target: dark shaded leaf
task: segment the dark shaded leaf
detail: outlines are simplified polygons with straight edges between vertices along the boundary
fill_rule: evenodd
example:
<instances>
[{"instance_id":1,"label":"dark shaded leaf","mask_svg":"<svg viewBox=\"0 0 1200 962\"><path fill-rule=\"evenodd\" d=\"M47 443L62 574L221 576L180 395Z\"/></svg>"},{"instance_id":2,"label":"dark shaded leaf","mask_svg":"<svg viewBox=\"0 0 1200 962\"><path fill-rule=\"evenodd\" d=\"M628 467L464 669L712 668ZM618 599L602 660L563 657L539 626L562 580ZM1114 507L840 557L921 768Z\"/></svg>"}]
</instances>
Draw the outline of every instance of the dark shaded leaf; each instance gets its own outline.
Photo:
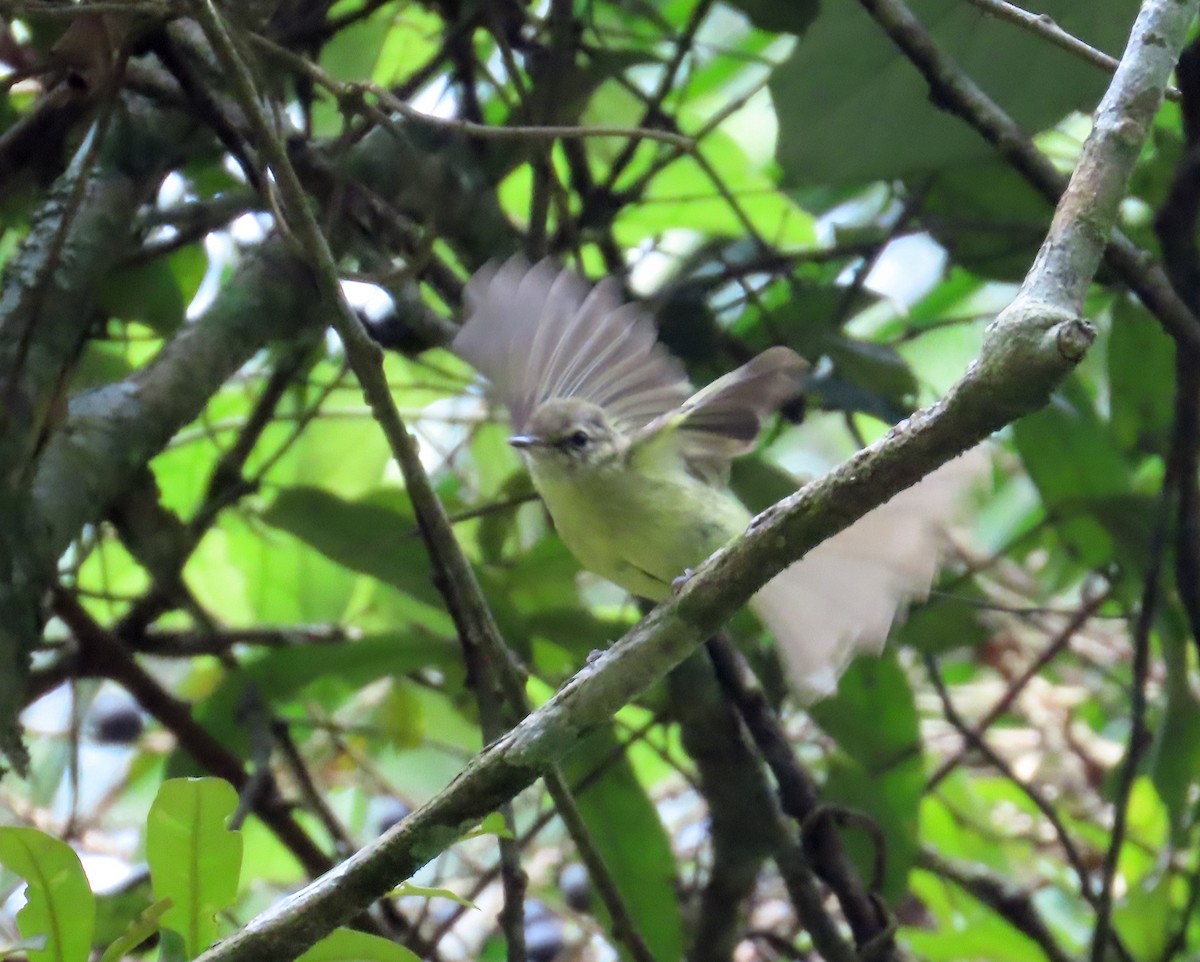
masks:
<instances>
[{"instance_id":1,"label":"dark shaded leaf","mask_svg":"<svg viewBox=\"0 0 1200 962\"><path fill-rule=\"evenodd\" d=\"M732 5L746 14L753 24L761 29L775 32L801 34L805 31L817 15L820 8L820 0L732 0Z\"/></svg>"},{"instance_id":2,"label":"dark shaded leaf","mask_svg":"<svg viewBox=\"0 0 1200 962\"><path fill-rule=\"evenodd\" d=\"M858 3L826 3L792 55L772 76L771 90L781 116L778 157L792 182L853 183L926 172L993 156L994 148L957 118L931 104L927 83ZM1105 74L1019 26L988 16L976 6L955 0L917 0L909 5L945 52L977 83L1031 133L1053 125L1072 110L1091 111L1108 82ZM1068 0L1042 0L1026 7L1051 16L1067 31L1113 54L1122 49L1138 5L1132 0L1098 0L1087 5Z\"/></svg>"}]
</instances>

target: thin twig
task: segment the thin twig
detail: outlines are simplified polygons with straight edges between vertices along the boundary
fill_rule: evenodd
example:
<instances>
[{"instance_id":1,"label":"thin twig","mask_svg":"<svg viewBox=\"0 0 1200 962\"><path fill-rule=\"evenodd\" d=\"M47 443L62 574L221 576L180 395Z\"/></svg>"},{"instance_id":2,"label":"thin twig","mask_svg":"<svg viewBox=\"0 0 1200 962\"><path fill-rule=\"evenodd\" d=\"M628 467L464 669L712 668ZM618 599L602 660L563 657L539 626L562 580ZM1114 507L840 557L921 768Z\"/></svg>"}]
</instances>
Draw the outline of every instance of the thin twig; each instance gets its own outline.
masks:
<instances>
[{"instance_id":1,"label":"thin twig","mask_svg":"<svg viewBox=\"0 0 1200 962\"><path fill-rule=\"evenodd\" d=\"M1114 73L1120 63L1116 58L1091 46L1063 29L1047 14L1034 13L1006 0L970 0L971 3L990 14L1013 23L1035 34L1110 74ZM1168 85L1164 95L1169 99L1177 101L1181 95L1177 88Z\"/></svg>"},{"instance_id":2,"label":"thin twig","mask_svg":"<svg viewBox=\"0 0 1200 962\"><path fill-rule=\"evenodd\" d=\"M216 741L213 736L192 718L190 706L175 699L138 665L126 648L94 620L74 598L64 591L55 595L55 611L71 629L79 643L82 657L78 669L78 677L92 676L110 678L126 689L144 710L171 731L183 749L208 771L224 779L241 791L249 779L241 761ZM273 782L271 790L256 797L253 810L273 831L312 876L329 871L333 863L312 841L281 803Z\"/></svg>"},{"instance_id":3,"label":"thin twig","mask_svg":"<svg viewBox=\"0 0 1200 962\"><path fill-rule=\"evenodd\" d=\"M1171 499L1170 476L1165 480L1159 513L1151 543L1150 558L1144 578L1143 591L1133 638L1133 660L1130 687L1130 729L1126 755L1118 775L1114 801L1113 824L1102 872L1102 877L1096 910L1097 915L1090 952L1092 962L1104 962L1111 935L1117 941L1111 927L1115 880L1120 852L1124 841L1133 786L1142 759L1150 744L1150 738L1146 720L1146 686L1149 674L1150 652L1150 636L1161 598L1160 576L1166 544L1166 525Z\"/></svg>"},{"instance_id":4,"label":"thin twig","mask_svg":"<svg viewBox=\"0 0 1200 962\"><path fill-rule=\"evenodd\" d=\"M970 729L965 741L964 747L943 761L930 777L926 785L926 791L933 791L965 758L976 741L981 740L994 722L1007 712L1032 679L1036 677L1067 647L1074 636L1095 614L1098 610L1111 596L1111 587L1088 601L1075 612L1068 622L1030 664L1009 684L1004 693L982 717Z\"/></svg>"},{"instance_id":5,"label":"thin twig","mask_svg":"<svg viewBox=\"0 0 1200 962\"><path fill-rule=\"evenodd\" d=\"M339 82L306 58L287 49L260 35L250 34L249 39L264 52L305 76L329 92L343 105L353 110L364 112L373 120L381 121L380 114L371 112L365 96L373 96L385 110L392 111L409 120L487 140L511 140L617 138L660 141L689 152L694 144L691 138L678 133L650 128L632 128L610 125L530 125L496 126L455 118L446 118L422 112L374 83Z\"/></svg>"},{"instance_id":6,"label":"thin twig","mask_svg":"<svg viewBox=\"0 0 1200 962\"><path fill-rule=\"evenodd\" d=\"M1015 928L1036 942L1050 962L1075 962L1072 956L1064 949L1035 905L1032 894L1013 885L1009 880L991 874L974 866L968 867L956 864L927 848L923 848L917 855L917 866L960 887L981 903L985 905Z\"/></svg>"},{"instance_id":7,"label":"thin twig","mask_svg":"<svg viewBox=\"0 0 1200 962\"><path fill-rule=\"evenodd\" d=\"M980 754L1007 779L1024 793L1052 826L1067 859L1076 874L1081 893L1089 903L1096 904L1096 898L1091 889L1088 867L1058 813L1042 793L1019 778L1005 759L1000 756L963 718L955 706L934 657L926 653L924 660L929 677L941 702L946 719L972 749Z\"/></svg>"},{"instance_id":8,"label":"thin twig","mask_svg":"<svg viewBox=\"0 0 1200 962\"><path fill-rule=\"evenodd\" d=\"M743 657L724 636L719 635L708 642L708 653L723 691L737 709L764 760L774 776L783 811L802 824L810 822L821 807L820 793L816 783L800 764L758 680ZM891 921L881 904L871 896L846 853L832 819L819 819L807 834L806 847L816 872L835 894L858 944L862 945L886 931Z\"/></svg>"}]
</instances>

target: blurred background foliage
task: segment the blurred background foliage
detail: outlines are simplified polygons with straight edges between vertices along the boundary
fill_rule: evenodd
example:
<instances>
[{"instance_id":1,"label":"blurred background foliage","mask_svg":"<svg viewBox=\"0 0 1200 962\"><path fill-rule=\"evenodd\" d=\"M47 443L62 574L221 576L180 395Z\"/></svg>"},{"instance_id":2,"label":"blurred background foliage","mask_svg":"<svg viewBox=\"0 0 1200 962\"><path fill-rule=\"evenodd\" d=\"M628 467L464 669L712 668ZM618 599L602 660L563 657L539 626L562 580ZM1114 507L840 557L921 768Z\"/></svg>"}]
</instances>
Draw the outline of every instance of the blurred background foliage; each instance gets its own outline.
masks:
<instances>
[{"instance_id":1,"label":"blurred background foliage","mask_svg":"<svg viewBox=\"0 0 1200 962\"><path fill-rule=\"evenodd\" d=\"M74 847L98 896L95 943L102 947L151 903L144 824L165 777L215 774L241 792L242 880L218 919L223 934L395 823L447 784L485 742L475 695L399 475L277 220L273 185L234 88L181 6L0 1L0 258L7 262L0 330L26 345L69 331L39 408L8 410L32 438L28 464L57 566L24 700L30 775L0 784L2 821L46 830ZM258 0L221 9L326 231L353 302L383 344L392 392L538 702L637 619L633 601L582 573L552 532L470 369L443 350L467 275L493 256L553 254L592 276L614 272L657 313L663 338L701 384L771 344L789 344L817 364L808 395L734 475L746 503L764 507L940 394L975 356L984 327L1012 297L1047 228L1053 206L978 133L944 110L864 4L789 0L426 0ZM1200 720L1191 605L1198 587L1174 574L1197 536L1171 485L1171 452L1188 441L1177 407L1175 345L1118 271L1103 271L1089 299L1100 340L1050 406L995 438L991 476L953 540L943 580L895 631L886 656L854 665L837 695L807 714L793 708L769 643L749 622L733 626L825 803L842 811L842 842L894 917L902 950L928 960L1080 959L1103 916L1114 933L1091 958L1200 959ZM813 958L811 943L776 873L753 848L753 806L724 808L679 681L625 708L572 755L566 768L588 829L655 960ZM1060 171L1072 168L1108 73L1040 32L965 0L910 0L928 35L1025 130ZM607 959L623 949L541 787L515 799L513 832L529 884L522 925L528 959ZM473 902L409 893L374 913L376 928L431 959L504 958L496 838L484 834L438 854L415 881ZM1162 107L1122 211L1122 231L1155 258L1154 224L1186 146L1178 102ZM1029 5L1095 50L1119 56L1139 4L1131 0L1042 0ZM40 283L64 294L44 327L27 325L13 290ZM18 874L0 874L0 945L17 942ZM695 141L604 135L606 128L649 128ZM548 137L530 127L577 126L588 136ZM710 913L718 892L734 893L721 918Z\"/></svg>"}]
</instances>

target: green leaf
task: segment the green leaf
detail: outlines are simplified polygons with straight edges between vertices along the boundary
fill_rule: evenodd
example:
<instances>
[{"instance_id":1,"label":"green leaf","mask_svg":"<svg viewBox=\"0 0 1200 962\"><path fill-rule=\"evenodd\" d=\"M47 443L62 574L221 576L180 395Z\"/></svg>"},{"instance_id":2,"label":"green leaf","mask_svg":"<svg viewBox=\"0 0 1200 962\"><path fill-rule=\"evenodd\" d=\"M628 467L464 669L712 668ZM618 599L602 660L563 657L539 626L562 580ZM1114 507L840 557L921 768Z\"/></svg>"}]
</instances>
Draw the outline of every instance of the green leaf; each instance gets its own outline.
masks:
<instances>
[{"instance_id":1,"label":"green leaf","mask_svg":"<svg viewBox=\"0 0 1200 962\"><path fill-rule=\"evenodd\" d=\"M932 104L927 82L858 3L826 3L790 58L772 74L771 91L780 115L779 159L792 183L851 184L933 170L992 157L995 149L958 118ZM908 5L930 32L934 40L987 93L1031 133L1052 126L1072 110L1091 111L1108 83L1103 72L1044 41L1041 37L958 0L914 0ZM1034 12L1047 14L1068 32L1100 49L1116 52L1122 49L1138 5L1130 0L1097 0L1083 5L1074 0L1042 0L1031 5Z\"/></svg>"},{"instance_id":2,"label":"green leaf","mask_svg":"<svg viewBox=\"0 0 1200 962\"><path fill-rule=\"evenodd\" d=\"M1110 497L1128 492L1130 480L1129 468L1088 398L1076 382L1068 382L1045 409L1021 419L1013 426L1016 443L1026 467L1048 506L1058 505L1084 498Z\"/></svg>"},{"instance_id":3,"label":"green leaf","mask_svg":"<svg viewBox=\"0 0 1200 962\"><path fill-rule=\"evenodd\" d=\"M16 916L23 939L45 936L45 947L29 951L29 962L86 962L90 950L95 918L95 900L77 854L69 845L33 828L14 826L0 828L0 864L26 881L26 903Z\"/></svg>"},{"instance_id":4,"label":"green leaf","mask_svg":"<svg viewBox=\"0 0 1200 962\"><path fill-rule=\"evenodd\" d=\"M743 150L732 137L719 130L705 137L701 148L707 168L691 157L682 157L653 178L639 204L625 208L615 222L615 232L622 245L633 246L667 229L690 228L707 234L740 237L747 233L747 222L771 245L782 250L808 249L816 245L815 221L812 215L802 209L766 175L753 170ZM736 210L715 185L710 169L714 170L737 204Z\"/></svg>"},{"instance_id":5,"label":"green leaf","mask_svg":"<svg viewBox=\"0 0 1200 962\"><path fill-rule=\"evenodd\" d=\"M884 769L907 757L919 756L921 748L916 707L912 690L893 652L889 649L880 657L862 656L855 661L840 682L837 694L812 705L809 712L815 721L836 740L842 750L872 769Z\"/></svg>"},{"instance_id":6,"label":"green leaf","mask_svg":"<svg viewBox=\"0 0 1200 962\"><path fill-rule=\"evenodd\" d=\"M217 530L211 532L199 550L190 557L185 575L200 601L220 608L229 620L270 624L336 624L342 621L361 578L300 539L283 532L253 523L255 519L229 512L220 518ZM240 612L238 602L245 598L245 613Z\"/></svg>"},{"instance_id":7,"label":"green leaf","mask_svg":"<svg viewBox=\"0 0 1200 962\"><path fill-rule=\"evenodd\" d=\"M915 376L904 359L890 346L834 335L825 342L824 351L833 360L838 376L854 384L869 388L871 394L877 401L873 404L860 404L857 409L876 414L885 420L898 420L912 409L918 386Z\"/></svg>"},{"instance_id":8,"label":"green leaf","mask_svg":"<svg viewBox=\"0 0 1200 962\"><path fill-rule=\"evenodd\" d=\"M1120 546L1123 566L1135 576L1138 565L1146 560L1155 509L1151 500L1131 494L1131 471L1109 428L1100 417L1077 377L1071 379L1054 395L1049 406L1018 421L1012 428L1017 450L1049 513L1056 522L1056 531L1083 567L1094 568L1108 562Z\"/></svg>"},{"instance_id":9,"label":"green leaf","mask_svg":"<svg viewBox=\"0 0 1200 962\"><path fill-rule=\"evenodd\" d=\"M161 924L182 936L188 958L195 957L211 945L217 934L215 914L232 903L237 893L242 857L241 832L230 831L226 826L238 803L237 793L229 783L217 778L169 779L162 784L151 807L147 822L146 851L155 898L173 903L161 916Z\"/></svg>"},{"instance_id":10,"label":"green leaf","mask_svg":"<svg viewBox=\"0 0 1200 962\"><path fill-rule=\"evenodd\" d=\"M484 818L477 827L464 834L463 839L475 838L484 835L493 835L499 838L512 839L514 836L501 812L492 812Z\"/></svg>"},{"instance_id":11,"label":"green leaf","mask_svg":"<svg viewBox=\"0 0 1200 962\"><path fill-rule=\"evenodd\" d=\"M868 769L855 759L836 752L829 760L827 777L820 794L824 803L848 809L871 820L882 834L882 853L873 834L852 822L839 829L844 846L865 882L870 885L878 881L881 894L892 904L900 902L907 892L908 874L919 850L918 815L925 780L923 766L919 758L906 759L884 770ZM875 879L878 859L882 856L882 878Z\"/></svg>"},{"instance_id":12,"label":"green leaf","mask_svg":"<svg viewBox=\"0 0 1200 962\"><path fill-rule=\"evenodd\" d=\"M81 391L120 380L132 372L135 368L128 358L124 345L107 341L92 339L87 342L71 375L71 391Z\"/></svg>"},{"instance_id":13,"label":"green leaf","mask_svg":"<svg viewBox=\"0 0 1200 962\"><path fill-rule=\"evenodd\" d=\"M469 909L477 910L478 906L470 900L449 889L442 888L418 886L406 881L392 890L389 894L388 898L397 898L406 896L447 899ZM509 833L506 837L511 838L513 834Z\"/></svg>"},{"instance_id":14,"label":"green leaf","mask_svg":"<svg viewBox=\"0 0 1200 962\"><path fill-rule=\"evenodd\" d=\"M1155 318L1130 296L1117 298L1113 308L1111 330L1107 345L1107 359L1111 401L1112 430L1116 438L1124 447L1153 451L1163 451L1173 418L1173 392L1165 388L1175 380L1174 344Z\"/></svg>"},{"instance_id":15,"label":"green leaf","mask_svg":"<svg viewBox=\"0 0 1200 962\"><path fill-rule=\"evenodd\" d=\"M1145 880L1127 893L1113 912L1113 926L1133 958L1138 959L1159 959L1164 957L1163 953L1172 930L1171 877L1161 873L1150 880Z\"/></svg>"},{"instance_id":16,"label":"green leaf","mask_svg":"<svg viewBox=\"0 0 1200 962\"><path fill-rule=\"evenodd\" d=\"M299 437L291 440L283 454L274 461L267 476L271 486L285 489L318 486L321 490L348 499L367 497L381 485L390 456L385 439L377 424L371 419L352 420L319 418L307 425ZM250 471L256 470L261 462L277 455L276 444L261 444L261 455L250 459ZM272 426L279 429L269 440L283 443L294 426L282 423ZM336 371L328 371L322 366L314 370L313 377L333 379L338 376ZM302 411L312 399L297 399L295 410Z\"/></svg>"},{"instance_id":17,"label":"green leaf","mask_svg":"<svg viewBox=\"0 0 1200 962\"><path fill-rule=\"evenodd\" d=\"M918 871L913 873L913 895L934 920L931 926L906 926L903 930L903 940L912 947L918 958L932 962L964 962L968 960L983 962L1039 962L1045 958L1035 941L1001 920L995 912L966 896L954 886L928 873Z\"/></svg>"},{"instance_id":18,"label":"green leaf","mask_svg":"<svg viewBox=\"0 0 1200 962\"><path fill-rule=\"evenodd\" d=\"M1149 773L1155 789L1169 812L1173 845L1184 845L1193 820L1194 805L1193 796L1200 768L1200 701L1193 695L1188 682L1188 649L1192 640L1185 631L1162 631L1162 647L1167 668L1166 707L1159 723L1149 761Z\"/></svg>"},{"instance_id":19,"label":"green leaf","mask_svg":"<svg viewBox=\"0 0 1200 962\"><path fill-rule=\"evenodd\" d=\"M922 652L936 654L960 648L971 648L981 645L992 636L992 631L980 618L985 609L971 602L988 600L973 580L968 583L955 585L950 595L937 595L912 609L904 622L897 630L894 637L899 643L913 647Z\"/></svg>"},{"instance_id":20,"label":"green leaf","mask_svg":"<svg viewBox=\"0 0 1200 962\"><path fill-rule=\"evenodd\" d=\"M297 962L419 962L419 955L387 938L351 929L339 928L318 942L298 957Z\"/></svg>"},{"instance_id":21,"label":"green leaf","mask_svg":"<svg viewBox=\"0 0 1200 962\"><path fill-rule=\"evenodd\" d=\"M577 794L577 803L593 840L622 895L634 921L657 962L675 962L683 957L683 922L675 889L676 867L670 843L657 812L624 754L614 755L617 746L611 730L606 728L589 735L567 759L566 774L573 784L589 776L588 786Z\"/></svg>"},{"instance_id":22,"label":"green leaf","mask_svg":"<svg viewBox=\"0 0 1200 962\"><path fill-rule=\"evenodd\" d=\"M99 962L119 962L128 955L159 929L162 923L162 917L171 906L171 899L161 899L147 908L131 922L124 933L111 943Z\"/></svg>"},{"instance_id":23,"label":"green leaf","mask_svg":"<svg viewBox=\"0 0 1200 962\"><path fill-rule=\"evenodd\" d=\"M311 487L284 488L261 516L264 521L303 540L334 561L350 569L376 578L428 604L439 606L441 599L431 583L431 569L422 542L417 538L408 536L415 528L415 520L405 492L386 489L358 500L343 499L327 491Z\"/></svg>"}]
</instances>

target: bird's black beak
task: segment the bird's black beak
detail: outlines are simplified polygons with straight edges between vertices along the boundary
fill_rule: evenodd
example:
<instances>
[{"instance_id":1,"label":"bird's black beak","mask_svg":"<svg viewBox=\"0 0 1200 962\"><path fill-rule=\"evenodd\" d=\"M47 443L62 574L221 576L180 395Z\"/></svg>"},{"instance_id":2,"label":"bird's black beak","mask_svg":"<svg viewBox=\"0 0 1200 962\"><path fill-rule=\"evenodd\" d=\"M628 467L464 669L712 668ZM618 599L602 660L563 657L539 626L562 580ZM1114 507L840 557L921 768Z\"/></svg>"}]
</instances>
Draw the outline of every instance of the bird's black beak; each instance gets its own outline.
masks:
<instances>
[{"instance_id":1,"label":"bird's black beak","mask_svg":"<svg viewBox=\"0 0 1200 962\"><path fill-rule=\"evenodd\" d=\"M508 438L508 443L514 447L520 449L526 449L539 446L544 446L545 442L542 438L532 435L516 435Z\"/></svg>"}]
</instances>

